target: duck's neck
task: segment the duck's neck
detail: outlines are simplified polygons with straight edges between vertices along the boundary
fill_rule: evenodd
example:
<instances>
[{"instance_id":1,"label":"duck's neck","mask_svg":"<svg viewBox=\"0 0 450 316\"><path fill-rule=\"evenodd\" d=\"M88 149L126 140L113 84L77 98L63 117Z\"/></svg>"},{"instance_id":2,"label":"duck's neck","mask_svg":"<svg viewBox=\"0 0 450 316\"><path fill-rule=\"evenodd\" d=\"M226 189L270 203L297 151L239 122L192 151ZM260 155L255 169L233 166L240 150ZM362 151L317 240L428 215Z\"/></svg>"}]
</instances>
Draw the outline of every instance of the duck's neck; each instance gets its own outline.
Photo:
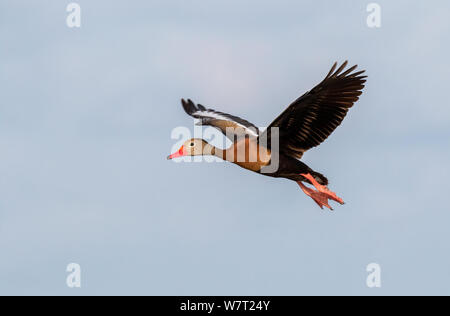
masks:
<instances>
[{"instance_id":1,"label":"duck's neck","mask_svg":"<svg viewBox=\"0 0 450 316\"><path fill-rule=\"evenodd\" d=\"M223 150L216 147L212 145L208 144L203 148L203 151L204 155L210 155L215 156L221 159L226 160L227 152L226 150Z\"/></svg>"}]
</instances>

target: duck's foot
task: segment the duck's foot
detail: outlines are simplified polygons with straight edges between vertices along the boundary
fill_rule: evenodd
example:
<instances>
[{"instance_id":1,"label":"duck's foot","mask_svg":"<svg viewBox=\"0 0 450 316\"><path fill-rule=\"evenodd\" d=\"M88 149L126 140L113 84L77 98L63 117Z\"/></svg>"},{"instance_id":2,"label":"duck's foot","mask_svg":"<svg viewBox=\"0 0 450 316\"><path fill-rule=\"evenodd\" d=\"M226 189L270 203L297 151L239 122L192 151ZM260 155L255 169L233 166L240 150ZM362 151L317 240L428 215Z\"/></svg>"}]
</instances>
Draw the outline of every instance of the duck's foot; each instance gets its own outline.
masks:
<instances>
[{"instance_id":1,"label":"duck's foot","mask_svg":"<svg viewBox=\"0 0 450 316\"><path fill-rule=\"evenodd\" d=\"M325 206L331 210L333 210L333 209L328 203L328 198L325 194L315 190L306 186L300 181L297 182L305 194L309 196L318 204L322 210L324 205Z\"/></svg>"},{"instance_id":2,"label":"duck's foot","mask_svg":"<svg viewBox=\"0 0 450 316\"><path fill-rule=\"evenodd\" d=\"M319 184L312 175L308 174L300 174L307 179L313 184L317 191L311 188L306 187L301 181L297 182L305 194L309 196L323 209L323 206L325 206L331 210L333 210L331 206L328 203L328 199L333 200L341 204L344 204L344 201L333 192L329 190L326 186Z\"/></svg>"}]
</instances>

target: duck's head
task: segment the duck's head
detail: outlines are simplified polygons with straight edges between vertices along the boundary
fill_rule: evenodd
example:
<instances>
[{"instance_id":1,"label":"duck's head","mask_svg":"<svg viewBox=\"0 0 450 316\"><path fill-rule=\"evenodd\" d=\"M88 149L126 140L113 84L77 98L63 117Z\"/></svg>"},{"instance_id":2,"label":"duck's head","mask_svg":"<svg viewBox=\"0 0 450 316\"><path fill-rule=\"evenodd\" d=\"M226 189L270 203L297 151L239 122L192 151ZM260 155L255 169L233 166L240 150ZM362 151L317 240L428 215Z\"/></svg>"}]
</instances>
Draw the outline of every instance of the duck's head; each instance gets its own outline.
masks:
<instances>
[{"instance_id":1,"label":"duck's head","mask_svg":"<svg viewBox=\"0 0 450 316\"><path fill-rule=\"evenodd\" d=\"M172 154L167 157L167 159L171 159L179 157L188 156L210 155L212 154L210 149L211 145L210 145L205 141L202 139L197 138L193 138L189 140L188 140L181 146L179 150Z\"/></svg>"}]
</instances>

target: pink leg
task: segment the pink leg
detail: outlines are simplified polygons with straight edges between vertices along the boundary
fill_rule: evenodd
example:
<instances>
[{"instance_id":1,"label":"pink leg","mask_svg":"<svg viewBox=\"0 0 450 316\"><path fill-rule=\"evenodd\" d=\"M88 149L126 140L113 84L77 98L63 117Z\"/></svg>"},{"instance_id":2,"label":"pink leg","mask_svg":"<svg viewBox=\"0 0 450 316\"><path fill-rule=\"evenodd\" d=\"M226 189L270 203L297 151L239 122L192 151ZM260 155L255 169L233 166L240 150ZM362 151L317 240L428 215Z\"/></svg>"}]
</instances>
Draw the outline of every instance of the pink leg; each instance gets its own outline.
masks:
<instances>
[{"instance_id":1,"label":"pink leg","mask_svg":"<svg viewBox=\"0 0 450 316\"><path fill-rule=\"evenodd\" d=\"M320 192L313 189L307 187L300 181L297 182L305 194L309 196L318 204L322 210L324 205L325 206L331 210L333 210L333 209L328 203L328 199L326 195Z\"/></svg>"},{"instance_id":2,"label":"pink leg","mask_svg":"<svg viewBox=\"0 0 450 316\"><path fill-rule=\"evenodd\" d=\"M300 174L307 179L313 184L317 191L304 185L301 181L297 182L305 194L309 196L323 209L323 206L325 206L331 210L333 210L328 203L328 199L333 200L341 204L344 204L344 201L333 192L329 190L326 186L319 184L312 175L308 174Z\"/></svg>"},{"instance_id":3,"label":"pink leg","mask_svg":"<svg viewBox=\"0 0 450 316\"><path fill-rule=\"evenodd\" d=\"M319 184L312 175L308 174L301 174L301 175L309 180L314 186L317 190L327 196L328 198L333 200L341 204L344 204L344 201L333 192L331 191L325 186Z\"/></svg>"}]
</instances>

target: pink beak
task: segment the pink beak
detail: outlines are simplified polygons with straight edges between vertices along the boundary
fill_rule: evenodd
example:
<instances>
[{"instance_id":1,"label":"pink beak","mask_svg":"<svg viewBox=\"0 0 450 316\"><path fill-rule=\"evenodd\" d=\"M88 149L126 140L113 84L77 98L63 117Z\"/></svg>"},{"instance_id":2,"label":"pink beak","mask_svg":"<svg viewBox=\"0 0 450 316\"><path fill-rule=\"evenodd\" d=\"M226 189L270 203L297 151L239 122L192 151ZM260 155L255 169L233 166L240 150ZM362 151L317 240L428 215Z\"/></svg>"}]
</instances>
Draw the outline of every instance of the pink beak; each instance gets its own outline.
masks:
<instances>
[{"instance_id":1,"label":"pink beak","mask_svg":"<svg viewBox=\"0 0 450 316\"><path fill-rule=\"evenodd\" d=\"M184 150L184 146L182 146L178 151L168 156L167 159L171 159L184 156L186 155Z\"/></svg>"}]
</instances>

